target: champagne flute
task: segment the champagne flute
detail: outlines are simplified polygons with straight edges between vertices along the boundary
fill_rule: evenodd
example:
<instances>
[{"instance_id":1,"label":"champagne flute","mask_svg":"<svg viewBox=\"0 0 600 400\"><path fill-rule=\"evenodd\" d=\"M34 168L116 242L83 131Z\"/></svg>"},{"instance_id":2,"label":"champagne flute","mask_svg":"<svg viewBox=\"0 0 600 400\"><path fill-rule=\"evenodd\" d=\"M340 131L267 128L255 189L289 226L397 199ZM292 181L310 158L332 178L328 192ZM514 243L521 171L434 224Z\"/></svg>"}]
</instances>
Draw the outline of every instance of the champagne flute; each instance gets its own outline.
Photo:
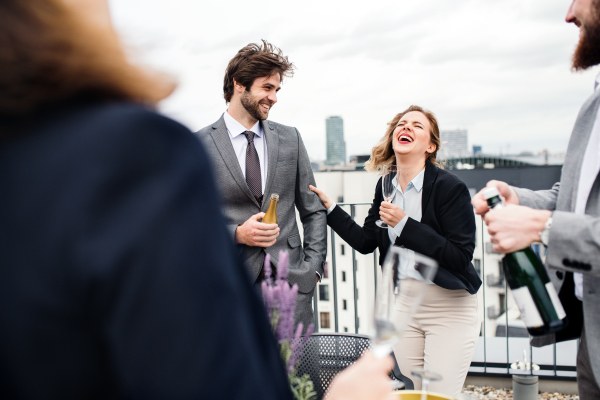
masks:
<instances>
[{"instance_id":1,"label":"champagne flute","mask_svg":"<svg viewBox=\"0 0 600 400\"><path fill-rule=\"evenodd\" d=\"M398 183L399 169L394 165L385 165L381 167L383 172L382 185L382 192L384 200L388 202L392 201L395 195L396 191L396 187ZM386 229L390 226L380 219L376 221L376 225L380 227Z\"/></svg>"},{"instance_id":2,"label":"champagne flute","mask_svg":"<svg viewBox=\"0 0 600 400\"><path fill-rule=\"evenodd\" d=\"M432 371L425 369L416 369L411 371L411 375L418 378L422 380L421 395L421 400L427 400L427 394L429 383L437 381L442 380L442 376Z\"/></svg>"},{"instance_id":3,"label":"champagne flute","mask_svg":"<svg viewBox=\"0 0 600 400\"><path fill-rule=\"evenodd\" d=\"M372 349L374 356L380 358L387 356L392 352L392 346L397 342L419 307L429 284L433 280L438 267L435 260L410 250L396 246L391 246L384 260L382 278L377 283L374 319L376 333L373 340Z\"/></svg>"}]
</instances>

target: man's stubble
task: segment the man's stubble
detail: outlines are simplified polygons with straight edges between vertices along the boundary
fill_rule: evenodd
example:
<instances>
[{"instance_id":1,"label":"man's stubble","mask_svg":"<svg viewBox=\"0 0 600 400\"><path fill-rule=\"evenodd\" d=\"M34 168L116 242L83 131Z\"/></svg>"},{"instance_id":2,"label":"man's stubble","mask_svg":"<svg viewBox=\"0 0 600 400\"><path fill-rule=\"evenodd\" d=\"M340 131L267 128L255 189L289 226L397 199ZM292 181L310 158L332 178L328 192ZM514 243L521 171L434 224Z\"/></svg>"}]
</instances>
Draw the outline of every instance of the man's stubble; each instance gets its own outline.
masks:
<instances>
[{"instance_id":1,"label":"man's stubble","mask_svg":"<svg viewBox=\"0 0 600 400\"><path fill-rule=\"evenodd\" d=\"M586 25L580 25L581 32L580 39L572 59L572 68L576 71L582 71L595 65L600 64L600 0L593 0L591 7L592 21Z\"/></svg>"},{"instance_id":2,"label":"man's stubble","mask_svg":"<svg viewBox=\"0 0 600 400\"><path fill-rule=\"evenodd\" d=\"M255 99L252 95L250 91L244 91L241 97L241 103L245 110L255 119L259 121L265 120L268 116L268 113L266 117L262 114L260 108L260 102Z\"/></svg>"}]
</instances>

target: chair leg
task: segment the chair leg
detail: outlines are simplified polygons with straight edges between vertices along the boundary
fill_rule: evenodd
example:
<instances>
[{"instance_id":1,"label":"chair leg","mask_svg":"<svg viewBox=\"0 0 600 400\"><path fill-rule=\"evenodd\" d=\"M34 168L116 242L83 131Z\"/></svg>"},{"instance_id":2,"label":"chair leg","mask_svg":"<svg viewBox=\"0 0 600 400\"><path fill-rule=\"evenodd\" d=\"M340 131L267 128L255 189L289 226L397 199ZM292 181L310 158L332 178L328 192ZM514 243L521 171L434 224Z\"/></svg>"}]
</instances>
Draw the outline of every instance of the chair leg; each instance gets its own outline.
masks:
<instances>
[{"instance_id":1,"label":"chair leg","mask_svg":"<svg viewBox=\"0 0 600 400\"><path fill-rule=\"evenodd\" d=\"M414 390L414 384L411 379L402 374L399 367L395 356L393 352L391 354L394 360L394 367L392 371L392 373L396 379L397 379L403 382L404 386L403 390Z\"/></svg>"}]
</instances>

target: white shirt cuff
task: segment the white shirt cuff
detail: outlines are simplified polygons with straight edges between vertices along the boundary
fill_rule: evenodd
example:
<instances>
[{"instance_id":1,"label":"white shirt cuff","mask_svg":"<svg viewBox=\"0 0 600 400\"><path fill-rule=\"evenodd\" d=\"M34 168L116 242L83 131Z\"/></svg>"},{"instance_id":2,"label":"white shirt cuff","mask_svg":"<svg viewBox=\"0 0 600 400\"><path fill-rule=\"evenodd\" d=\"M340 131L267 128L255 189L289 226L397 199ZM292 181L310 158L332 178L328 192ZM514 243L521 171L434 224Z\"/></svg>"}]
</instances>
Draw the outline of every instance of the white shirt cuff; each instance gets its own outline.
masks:
<instances>
[{"instance_id":1,"label":"white shirt cuff","mask_svg":"<svg viewBox=\"0 0 600 400\"><path fill-rule=\"evenodd\" d=\"M318 282L321 282L322 278L320 273L316 271L315 270L317 277L318 275Z\"/></svg>"},{"instance_id":2,"label":"white shirt cuff","mask_svg":"<svg viewBox=\"0 0 600 400\"><path fill-rule=\"evenodd\" d=\"M409 217L407 216L409 215L405 215L405 216L395 227L391 228L393 233L398 237L400 236L406 224Z\"/></svg>"},{"instance_id":3,"label":"white shirt cuff","mask_svg":"<svg viewBox=\"0 0 600 400\"><path fill-rule=\"evenodd\" d=\"M335 207L336 207L337 203L333 203L333 204L327 211L327 215L328 215L332 212Z\"/></svg>"}]
</instances>

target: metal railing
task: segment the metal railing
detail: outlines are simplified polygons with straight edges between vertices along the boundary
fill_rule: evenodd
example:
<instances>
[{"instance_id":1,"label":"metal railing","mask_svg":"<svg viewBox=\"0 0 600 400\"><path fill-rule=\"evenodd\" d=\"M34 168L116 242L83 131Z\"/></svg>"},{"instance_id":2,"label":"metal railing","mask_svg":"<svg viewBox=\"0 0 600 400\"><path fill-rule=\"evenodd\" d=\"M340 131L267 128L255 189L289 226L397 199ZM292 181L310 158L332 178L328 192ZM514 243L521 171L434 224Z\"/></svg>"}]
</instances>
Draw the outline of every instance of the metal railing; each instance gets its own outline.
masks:
<instances>
[{"instance_id":1,"label":"metal railing","mask_svg":"<svg viewBox=\"0 0 600 400\"><path fill-rule=\"evenodd\" d=\"M474 259L478 259L481 267L480 275L483 282L478 294L480 304L483 311L481 333L468 375L506 377L517 371L510 369L510 363L523 359L523 350L527 351L529 359L540 366L540 370L530 372L546 379L576 380L576 354L579 345L579 341L574 341L547 346L539 349L530 347L526 330L519 318L514 318L516 308L503 276L499 275L496 270L501 255L491 252L486 228L482 220L477 217L478 237ZM351 261L344 266L351 268L353 301L346 301L347 310L340 310L338 285L340 276L339 272L338 245L343 244L349 246L329 227L328 244L328 272L319 285L330 285L329 294L333 293L333 302L319 302L316 289L314 299L315 331L341 332L339 318L341 312L348 313L353 311L354 333L371 333L360 329L358 285L358 267L356 250L351 250ZM362 272L361 277L365 282L368 275L372 274L372 294L376 285L379 265L377 250L372 254L372 262ZM360 211L366 211L372 203L342 203L337 205L344 207L353 218L357 217L357 207L365 207ZM322 328L319 308L326 303L328 310L320 310L328 314L323 320L330 325ZM486 260L490 265L486 274ZM365 301L365 294L359 300ZM365 319L372 316L364 314ZM494 304L488 304L494 299ZM350 311L350 304L354 305ZM362 224L362 220L356 222Z\"/></svg>"}]
</instances>

